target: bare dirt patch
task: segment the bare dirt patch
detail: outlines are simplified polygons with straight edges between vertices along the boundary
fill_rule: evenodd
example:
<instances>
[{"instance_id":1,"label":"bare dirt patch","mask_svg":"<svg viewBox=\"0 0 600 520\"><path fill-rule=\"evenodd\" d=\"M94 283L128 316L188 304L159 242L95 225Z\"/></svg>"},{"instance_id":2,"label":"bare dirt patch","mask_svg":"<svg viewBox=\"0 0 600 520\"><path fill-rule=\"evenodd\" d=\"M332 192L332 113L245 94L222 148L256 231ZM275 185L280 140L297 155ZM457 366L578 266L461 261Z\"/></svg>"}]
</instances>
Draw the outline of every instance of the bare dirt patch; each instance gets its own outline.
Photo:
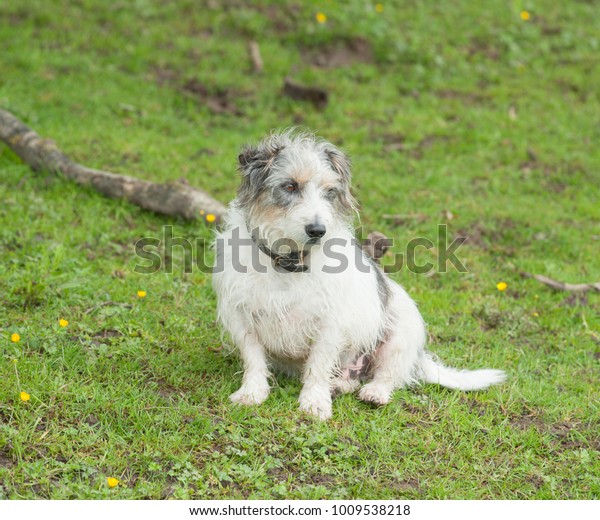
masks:
<instances>
[{"instance_id":1,"label":"bare dirt patch","mask_svg":"<svg viewBox=\"0 0 600 520\"><path fill-rule=\"evenodd\" d=\"M302 56L305 62L317 67L329 69L351 66L355 64L370 64L374 62L374 54L371 45L367 40L360 38L354 38L356 39L339 41L317 48L310 48L302 50Z\"/></svg>"},{"instance_id":2,"label":"bare dirt patch","mask_svg":"<svg viewBox=\"0 0 600 520\"><path fill-rule=\"evenodd\" d=\"M151 75L154 80L160 86L168 85L173 83L180 78L180 73L167 65L163 66L161 65L157 65L151 69Z\"/></svg>"},{"instance_id":3,"label":"bare dirt patch","mask_svg":"<svg viewBox=\"0 0 600 520\"><path fill-rule=\"evenodd\" d=\"M546 429L551 435L554 441L558 446L560 451L583 449L591 449L595 451L600 451L600 435L593 432L598 430L587 430L581 427L580 423L563 421L562 422L546 425Z\"/></svg>"},{"instance_id":4,"label":"bare dirt patch","mask_svg":"<svg viewBox=\"0 0 600 520\"><path fill-rule=\"evenodd\" d=\"M196 100L207 107L210 111L216 114L229 114L239 116L243 114L236 105L233 99L234 97L231 91L223 89L219 89L212 91L198 79L192 78L185 82L181 89L182 93L191 98Z\"/></svg>"},{"instance_id":5,"label":"bare dirt patch","mask_svg":"<svg viewBox=\"0 0 600 520\"><path fill-rule=\"evenodd\" d=\"M526 224L516 222L510 218L492 220L488 226L480 221L476 221L461 228L454 234L454 238L463 237L467 238L464 244L485 249L493 248L498 243L504 241L509 233L514 234L514 230L518 230L521 227L526 227ZM511 237L511 242L516 245L517 242L516 237Z\"/></svg>"},{"instance_id":6,"label":"bare dirt patch","mask_svg":"<svg viewBox=\"0 0 600 520\"><path fill-rule=\"evenodd\" d=\"M480 55L484 57L493 61L497 61L501 56L501 49L491 41L479 37L475 37L471 39L469 44L467 48L467 54L470 56L475 56Z\"/></svg>"},{"instance_id":7,"label":"bare dirt patch","mask_svg":"<svg viewBox=\"0 0 600 520\"><path fill-rule=\"evenodd\" d=\"M103 329L93 334L95 335L91 336L96 340L100 342L104 343L111 342L102 340L110 340L110 339L118 337L123 336L123 333L115 329Z\"/></svg>"},{"instance_id":8,"label":"bare dirt patch","mask_svg":"<svg viewBox=\"0 0 600 520\"><path fill-rule=\"evenodd\" d=\"M434 94L438 97L442 99L455 99L460 101L466 104L480 104L485 102L489 100L488 96L482 93L469 92L465 92L451 89L442 89L434 91Z\"/></svg>"},{"instance_id":9,"label":"bare dirt patch","mask_svg":"<svg viewBox=\"0 0 600 520\"><path fill-rule=\"evenodd\" d=\"M8 452L6 451L0 451L0 467L9 468L9 469L13 467L14 466L14 462L12 458Z\"/></svg>"},{"instance_id":10,"label":"bare dirt patch","mask_svg":"<svg viewBox=\"0 0 600 520\"><path fill-rule=\"evenodd\" d=\"M284 83L282 91L283 95L296 100L312 102L317 109L324 109L327 105L329 96L327 91L319 87L304 85L299 83L288 77L286 77Z\"/></svg>"},{"instance_id":11,"label":"bare dirt patch","mask_svg":"<svg viewBox=\"0 0 600 520\"><path fill-rule=\"evenodd\" d=\"M417 142L411 142L407 136L400 134L387 134L383 136L385 152L392 152L396 151L401 152L405 152L415 159L421 159L426 151L438 144L451 141L453 137L449 135L435 134L427 135Z\"/></svg>"}]
</instances>

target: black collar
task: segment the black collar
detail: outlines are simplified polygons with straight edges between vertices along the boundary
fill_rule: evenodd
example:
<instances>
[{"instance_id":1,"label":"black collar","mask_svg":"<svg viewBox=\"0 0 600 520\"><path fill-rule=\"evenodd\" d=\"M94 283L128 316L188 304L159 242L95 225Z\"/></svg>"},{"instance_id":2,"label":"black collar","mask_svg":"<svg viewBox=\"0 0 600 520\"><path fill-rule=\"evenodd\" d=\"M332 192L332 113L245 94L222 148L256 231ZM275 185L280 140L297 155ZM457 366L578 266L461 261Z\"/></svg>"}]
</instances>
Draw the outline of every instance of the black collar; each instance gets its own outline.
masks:
<instances>
[{"instance_id":1,"label":"black collar","mask_svg":"<svg viewBox=\"0 0 600 520\"><path fill-rule=\"evenodd\" d=\"M309 253L309 251L292 251L287 254L276 253L270 249L265 245L264 240L258 239L253 232L252 239L261 251L269 256L274 261L275 265L280 267L289 272L305 272L308 270L308 266L304 264L304 260Z\"/></svg>"}]
</instances>

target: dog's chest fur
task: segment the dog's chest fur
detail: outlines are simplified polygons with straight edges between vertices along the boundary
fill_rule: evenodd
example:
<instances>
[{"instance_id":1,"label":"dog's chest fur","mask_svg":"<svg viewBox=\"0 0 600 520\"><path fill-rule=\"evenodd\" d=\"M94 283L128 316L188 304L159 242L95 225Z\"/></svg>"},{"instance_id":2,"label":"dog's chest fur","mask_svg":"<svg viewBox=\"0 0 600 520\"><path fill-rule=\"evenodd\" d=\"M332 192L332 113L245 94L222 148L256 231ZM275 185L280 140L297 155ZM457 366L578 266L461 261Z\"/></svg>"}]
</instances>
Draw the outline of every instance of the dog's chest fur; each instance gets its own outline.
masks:
<instances>
[{"instance_id":1,"label":"dog's chest fur","mask_svg":"<svg viewBox=\"0 0 600 520\"><path fill-rule=\"evenodd\" d=\"M244 281L250 291L245 294L252 296L244 301L244 307L251 322L254 331L270 354L279 357L302 359L307 356L312 342L318 338L324 316L323 312L324 290L314 286L305 274L267 276L251 273Z\"/></svg>"}]
</instances>

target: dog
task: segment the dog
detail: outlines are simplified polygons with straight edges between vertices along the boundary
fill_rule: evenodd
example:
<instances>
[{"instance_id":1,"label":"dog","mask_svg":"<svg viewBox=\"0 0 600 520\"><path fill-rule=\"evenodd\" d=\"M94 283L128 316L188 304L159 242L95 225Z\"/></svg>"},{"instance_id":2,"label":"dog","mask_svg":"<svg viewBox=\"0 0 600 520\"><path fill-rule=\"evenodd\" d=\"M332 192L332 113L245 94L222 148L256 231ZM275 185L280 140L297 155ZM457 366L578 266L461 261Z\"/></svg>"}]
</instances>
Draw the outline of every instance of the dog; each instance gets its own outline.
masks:
<instances>
[{"instance_id":1,"label":"dog","mask_svg":"<svg viewBox=\"0 0 600 520\"><path fill-rule=\"evenodd\" d=\"M426 326L415 303L401 286L390 279L362 250L355 239L352 224L357 207L351 191L351 171L349 158L332 144L311 134L289 131L273 134L255 146L247 146L238 157L241 182L236 199L229 206L222 229L216 235L216 264L213 274L213 286L216 293L218 318L240 355L244 369L241 387L229 397L232 402L247 405L257 405L269 397L271 370L300 375L303 384L299 398L300 409L323 420L332 417L332 395L358 391L358 398L368 403L383 405L389 402L394 390L424 382L461 390L478 390L505 381L505 372L492 369L462 370L446 367L426 349Z\"/></svg>"}]
</instances>

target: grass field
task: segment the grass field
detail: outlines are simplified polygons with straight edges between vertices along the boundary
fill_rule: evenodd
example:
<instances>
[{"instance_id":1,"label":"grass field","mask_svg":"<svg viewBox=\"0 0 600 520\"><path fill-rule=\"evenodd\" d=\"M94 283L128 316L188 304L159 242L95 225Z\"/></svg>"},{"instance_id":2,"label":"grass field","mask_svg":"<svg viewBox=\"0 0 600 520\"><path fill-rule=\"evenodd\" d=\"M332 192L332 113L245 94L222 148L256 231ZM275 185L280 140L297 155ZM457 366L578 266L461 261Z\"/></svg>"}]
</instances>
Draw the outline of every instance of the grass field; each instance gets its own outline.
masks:
<instances>
[{"instance_id":1,"label":"grass field","mask_svg":"<svg viewBox=\"0 0 600 520\"><path fill-rule=\"evenodd\" d=\"M209 241L213 231L204 225L157 216L76 186L57 176L32 172L3 144L0 152L0 498L225 498L588 499L600 497L600 297L594 293L581 300L520 275L525 271L571 282L600 281L600 21L597 2L590 1L375 2L160 1L138 0L134 2L7 0L0 3L0 104L85 165L161 181L184 178L226 203L236 191L235 160L239 147L277 128L298 125L312 129L349 152L354 162L354 185L365 233L376 229L397 240L399 252L412 237L436 238L438 224L447 224L451 236L470 236L458 255L469 271L415 275L404 269L393 276L418 302L430 329L430 348L452 366L501 368L509 373L508 383L488 391L462 394L430 385L396 392L392 405L375 410L347 394L334 402L334 419L323 424L297 411L300 382L279 376L269 401L257 408L235 408L226 399L241 383L241 363L222 348L209 274L181 272L182 255L174 254L174 274L138 275L133 245L141 236L161 237L163 226L172 224L176 236ZM285 76L326 89L331 97L325 110L281 96ZM266 67L262 75L253 73L246 46L249 40L258 41ZM435 251L420 251L419 263L435 258Z\"/></svg>"}]
</instances>

